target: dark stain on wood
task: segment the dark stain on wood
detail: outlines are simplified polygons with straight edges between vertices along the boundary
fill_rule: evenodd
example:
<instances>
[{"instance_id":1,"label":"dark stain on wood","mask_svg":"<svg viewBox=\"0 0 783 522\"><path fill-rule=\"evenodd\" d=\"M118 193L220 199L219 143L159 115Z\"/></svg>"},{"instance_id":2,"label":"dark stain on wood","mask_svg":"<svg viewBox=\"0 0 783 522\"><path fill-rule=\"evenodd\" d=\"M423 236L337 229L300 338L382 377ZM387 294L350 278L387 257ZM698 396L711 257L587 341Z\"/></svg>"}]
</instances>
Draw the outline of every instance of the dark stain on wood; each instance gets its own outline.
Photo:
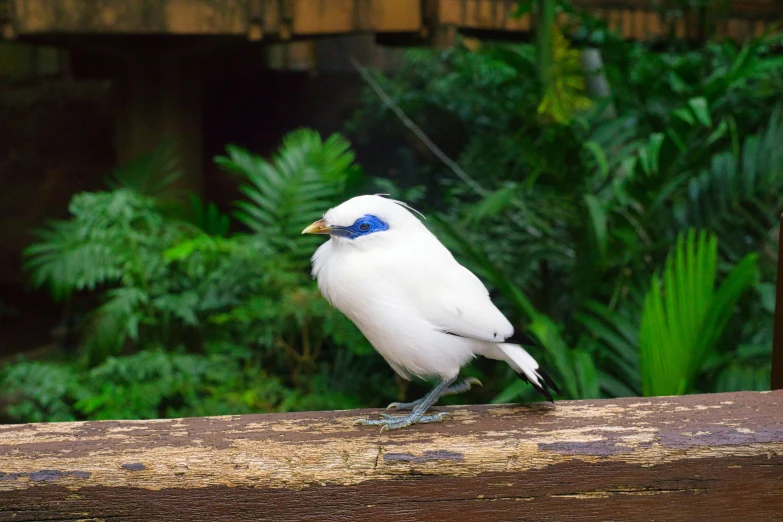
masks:
<instances>
[{"instance_id":1,"label":"dark stain on wood","mask_svg":"<svg viewBox=\"0 0 783 522\"><path fill-rule=\"evenodd\" d=\"M131 471L142 471L146 469L145 465L141 463L124 463L126 464L122 464L122 468Z\"/></svg>"},{"instance_id":2,"label":"dark stain on wood","mask_svg":"<svg viewBox=\"0 0 783 522\"><path fill-rule=\"evenodd\" d=\"M702 446L716 447L726 445L739 445L779 441L783 441L783 426L776 428L754 429L750 427L729 427L713 424L705 424L697 427L697 429L688 433L678 433L673 430L661 433L660 443L668 447L685 449ZM783 416L783 408L781 408L780 416Z\"/></svg>"},{"instance_id":3,"label":"dark stain on wood","mask_svg":"<svg viewBox=\"0 0 783 522\"><path fill-rule=\"evenodd\" d=\"M614 444L608 444L604 441L598 441L594 442L569 442L539 443L538 448L543 451L549 451L560 454L606 456L621 453L629 453L634 450L628 447L624 447Z\"/></svg>"},{"instance_id":4,"label":"dark stain on wood","mask_svg":"<svg viewBox=\"0 0 783 522\"><path fill-rule=\"evenodd\" d=\"M421 456L416 456L410 453L387 453L383 455L383 460L386 462L411 462L415 463L434 462L445 460L458 462L464 460L464 455L461 453L444 450L425 450Z\"/></svg>"},{"instance_id":5,"label":"dark stain on wood","mask_svg":"<svg viewBox=\"0 0 783 522\"><path fill-rule=\"evenodd\" d=\"M71 477L82 479L88 479L92 476L90 472L82 471L65 471L65 472L57 470L39 470L41 471L29 472L14 472L6 473L0 472L0 481L7 480L11 480L28 479L33 482L51 482L60 480L64 478Z\"/></svg>"}]
</instances>

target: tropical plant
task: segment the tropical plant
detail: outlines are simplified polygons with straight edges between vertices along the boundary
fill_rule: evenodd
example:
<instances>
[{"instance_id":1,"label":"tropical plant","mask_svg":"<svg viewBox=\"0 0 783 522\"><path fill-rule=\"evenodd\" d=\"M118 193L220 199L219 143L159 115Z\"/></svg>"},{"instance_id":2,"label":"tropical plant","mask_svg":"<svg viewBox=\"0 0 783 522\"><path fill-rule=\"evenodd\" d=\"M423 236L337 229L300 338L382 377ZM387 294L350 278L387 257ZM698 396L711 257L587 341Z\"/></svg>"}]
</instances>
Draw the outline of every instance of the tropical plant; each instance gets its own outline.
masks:
<instances>
[{"instance_id":1,"label":"tropical plant","mask_svg":"<svg viewBox=\"0 0 783 522\"><path fill-rule=\"evenodd\" d=\"M713 352L742 293L751 287L757 274L757 256L751 253L736 264L721 285L715 289L718 267L718 248L716 239L703 232L698 235L692 229L678 237L676 248L667 260L662 282L658 275L653 276L650 289L645 299L639 334L640 366L643 395L680 395L690 390L709 353Z\"/></svg>"},{"instance_id":2,"label":"tropical plant","mask_svg":"<svg viewBox=\"0 0 783 522\"><path fill-rule=\"evenodd\" d=\"M229 234L229 218L214 206L192 198L185 209L161 208L157 200L128 181L109 192L76 194L71 204L72 219L53 223L27 251L32 283L50 288L55 298L98 300L80 324L79 360L66 363L19 363L4 369L5 396L13 402L7 413L14 419L152 417L188 413L215 413L343 407L360 404L359 395L375 389L374 402L396 397L390 373L376 374L383 363L352 324L322 299L309 275L309 257L316 245L300 246L301 230L344 196L348 186L362 179L347 141L336 134L323 141L313 130L299 130L288 135L273 162L268 162L238 147L227 147L228 154L215 159L220 167L238 175L246 199L238 203L237 217L252 233ZM138 180L148 174L127 169L113 179ZM152 165L147 161L134 163L144 170Z\"/></svg>"},{"instance_id":3,"label":"tropical plant","mask_svg":"<svg viewBox=\"0 0 783 522\"><path fill-rule=\"evenodd\" d=\"M301 237L301 231L323 214L325 205L338 201L350 185L360 182L362 176L349 143L336 133L323 142L319 134L307 129L302 129L291 133L284 138L280 153L270 162L236 146L229 146L227 150L228 156L215 158L216 163L224 169L240 174L248 181L240 189L248 200L238 202L237 218L252 231L267 238L271 243L293 253L296 259L306 259L319 238Z\"/></svg>"},{"instance_id":4,"label":"tropical plant","mask_svg":"<svg viewBox=\"0 0 783 522\"><path fill-rule=\"evenodd\" d=\"M767 388L777 246L774 233L783 195L783 59L773 52L781 40L767 37L740 45L726 41L692 49L675 42L655 54L643 44L621 40L598 21L577 14L584 42L601 50L612 96L585 102L575 51L561 33L552 33L551 79L542 81L538 48L529 44L498 44L465 39L449 50L412 49L394 76L373 75L379 86L463 167L456 180L368 89L348 129L360 139L406 143L420 169L407 175L416 183L400 187L387 180L376 183L384 191L417 204L428 216L426 223L490 288L494 300L511 320L539 342L532 353L553 371L567 398ZM318 240L299 236L302 229L331 205L354 194L364 179L346 140L302 130L287 136L279 153L269 162L233 145L215 163L237 177L243 197L232 216L195 197L185 207L171 203L179 165L163 148L114 174L110 191L77 195L71 203L72 218L52 224L27 253L31 280L70 302L68 322L79 331L78 359L15 363L0 371L10 421L161 416L382 405L389 399L403 400L404 385L394 386L389 369L349 321L326 304L308 275L308 259ZM532 391L504 365L478 361L465 371L486 383L470 400L532 400ZM555 8L574 13L563 0Z\"/></svg>"},{"instance_id":5,"label":"tropical plant","mask_svg":"<svg viewBox=\"0 0 783 522\"><path fill-rule=\"evenodd\" d=\"M711 230L720 249L717 262L747 273L748 254L758 253L761 280L753 282L755 293L766 292L775 269L766 254L783 198L783 169L778 144L783 138L780 108L769 109L783 102L783 60L770 52L771 39L754 40L741 47L728 41L692 51L653 54L641 44L623 42L599 27L589 38L605 52L605 72L612 85L612 97L556 121L534 117L542 100L535 70L535 48L529 45L483 44L460 45L447 51L416 51L392 78L376 77L396 103L429 133L448 143L472 184L451 182L452 175L423 156L424 173L439 172L440 198L427 194L440 214L429 221L463 260L490 282L502 308L540 340L546 362L556 370L567 396L636 395L646 391L651 376L640 373L640 329L649 279L660 269L682 229ZM710 341L685 371L688 391L720 387L758 388L765 370L753 364L769 352L768 336L771 313L750 299L738 301L739 319L732 316L720 346ZM401 131L383 105L368 96L353 123L354 129L381 128L385 137ZM495 398L503 401L519 398L524 387L513 382ZM609 119L604 109L610 102L618 116ZM688 332L702 328L698 323L688 325ZM455 131L444 134L445 121ZM735 354L749 357L739 364Z\"/></svg>"}]
</instances>

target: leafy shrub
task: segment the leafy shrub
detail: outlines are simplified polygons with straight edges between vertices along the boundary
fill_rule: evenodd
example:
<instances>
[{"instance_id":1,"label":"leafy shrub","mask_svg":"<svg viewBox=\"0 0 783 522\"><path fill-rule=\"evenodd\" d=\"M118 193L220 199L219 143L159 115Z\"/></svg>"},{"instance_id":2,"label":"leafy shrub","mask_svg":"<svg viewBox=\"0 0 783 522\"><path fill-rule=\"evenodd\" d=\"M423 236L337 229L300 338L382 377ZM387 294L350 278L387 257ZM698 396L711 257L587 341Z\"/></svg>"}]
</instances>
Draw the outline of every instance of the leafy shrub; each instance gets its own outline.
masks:
<instances>
[{"instance_id":1,"label":"leafy shrub","mask_svg":"<svg viewBox=\"0 0 783 522\"><path fill-rule=\"evenodd\" d=\"M717 241L716 279L729 281L732 268L742 266L753 292L740 297L720 336L712 336L680 392L763 388L769 361L772 315L760 298L774 281L774 231L783 199L783 157L779 145L783 140L783 60L772 51L777 42L769 38L752 41L740 47L731 42L709 43L697 50L652 52L640 43L624 42L600 26L586 37L602 50L612 93L609 99L596 99L591 107L572 105L570 117L539 117L542 90L538 80L535 47L525 44L494 44L470 42L444 51L412 50L398 74L376 77L393 100L431 135L446 143L475 183L462 184L432 158L421 156L423 175L436 172L439 194L427 194L438 214L430 222L453 250L492 287L496 300L517 324L524 324L541 343L543 363L552 366L568 397L620 396L659 392L645 384L678 373L679 359L671 358L654 375L640 372L640 342L649 347L649 328L640 340L640 325L654 324L644 301L652 276L662 268L680 232L691 229L711 232ZM409 134L368 89L363 106L352 122L353 133L366 136L378 128L385 139ZM529 391L505 371L478 365L506 387L496 391L496 402L530 398ZM758 271L750 278L747 255L758 258ZM699 331L700 324L687 324L687 332ZM606 115L610 104L615 116Z\"/></svg>"},{"instance_id":2,"label":"leafy shrub","mask_svg":"<svg viewBox=\"0 0 783 522\"><path fill-rule=\"evenodd\" d=\"M8 416L15 420L134 418L338 407L361 404L360 396L368 390L376 390L375 402L394 395L390 372L376 373L384 365L355 327L322 299L309 275L309 257L318 244L300 231L341 199L349 186L362 180L347 141L337 134L324 141L313 131L301 130L286 136L280 153L270 163L238 147L227 147L228 156L216 158L217 165L239 175L246 199L238 203L237 218L253 232L227 235L227 218L213 207L191 199L191 219L173 213L151 194L166 188L141 191L150 184L133 181L151 174L146 170L136 174L125 169L111 192L77 194L70 204L70 220L53 223L26 252L33 283L47 286L57 299L68 299L89 291L100 300L82 322L78 362L67 363L20 362L3 370Z\"/></svg>"},{"instance_id":3,"label":"leafy shrub","mask_svg":"<svg viewBox=\"0 0 783 522\"><path fill-rule=\"evenodd\" d=\"M559 32L554 34L553 82L543 88L534 45L488 44L469 39L448 50L411 50L398 73L375 77L397 104L459 160L472 182L456 181L434 158L420 153L420 186L400 187L381 181L385 192L428 208L428 224L461 260L487 282L499 307L540 341L537 357L554 372L568 398L767 388L768 384L777 244L773 238L783 195L783 61L773 50L780 42L767 37L740 46L728 41L690 50L676 42L661 53L619 38L589 19L583 37L602 51L612 96L587 101L577 69L577 53ZM177 177L178 166L164 150L142 158L111 176L111 191L76 195L71 204L72 219L52 224L27 253L32 282L49 287L57 299L89 298L88 314L72 317L81 335L77 360L15 363L1 371L8 419L20 421L150 417L371 406L402 399L406 388L394 385L391 372L347 319L326 304L309 277L308 259L319 240L298 233L331 205L352 195L363 180L347 141L336 135L325 140L303 129L289 135L271 162L233 145L215 163L239 177L244 198L233 215L250 233L231 233L231 217L194 197L185 209L172 206L170 181ZM423 150L369 88L348 129L358 137L409 142L411 150ZM478 362L466 370L486 384L470 398L502 402L533 397L506 365Z\"/></svg>"}]
</instances>

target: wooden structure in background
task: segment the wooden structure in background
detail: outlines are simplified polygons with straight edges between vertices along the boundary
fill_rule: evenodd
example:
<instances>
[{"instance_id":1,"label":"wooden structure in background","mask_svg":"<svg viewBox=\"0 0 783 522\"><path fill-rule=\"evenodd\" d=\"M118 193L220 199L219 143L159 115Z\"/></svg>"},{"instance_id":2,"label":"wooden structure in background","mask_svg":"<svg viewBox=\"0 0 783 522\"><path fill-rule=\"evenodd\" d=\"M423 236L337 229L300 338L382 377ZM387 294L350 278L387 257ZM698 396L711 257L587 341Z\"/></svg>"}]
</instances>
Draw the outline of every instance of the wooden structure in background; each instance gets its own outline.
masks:
<instances>
[{"instance_id":1,"label":"wooden structure in background","mask_svg":"<svg viewBox=\"0 0 783 522\"><path fill-rule=\"evenodd\" d=\"M622 1L600 0L571 0L575 10L588 13L604 20L610 28L628 40L650 40L667 39L673 36L698 40L705 39L705 23L715 23L715 33L720 37L728 37L741 41L753 36L760 36L783 19L783 4L775 0L756 0L728 1L726 10L708 13L695 10L682 11L683 2L656 2L649 0L628 0ZM517 2L498 0L439 0L437 23L442 26L452 26L462 31L472 30L492 36L506 36L530 32L535 27L535 17L529 14L521 17L513 17ZM559 21L565 25L568 17L561 15Z\"/></svg>"},{"instance_id":2,"label":"wooden structure in background","mask_svg":"<svg viewBox=\"0 0 783 522\"><path fill-rule=\"evenodd\" d=\"M693 521L780 520L783 501L783 391L755 393L750 392L672 397L559 402L555 404L452 407L453 421L379 434L376 429L354 427L351 420L369 411L230 416L147 421L114 421L0 426L0 521L121 519L129 521L234 520L465 520L558 520Z\"/></svg>"},{"instance_id":3,"label":"wooden structure in background","mask_svg":"<svg viewBox=\"0 0 783 522\"><path fill-rule=\"evenodd\" d=\"M67 49L83 63L92 63L99 54L112 65L100 73L113 81L119 95L116 118L118 160L122 162L148 151L165 139L176 143L185 159L185 186L198 192L202 184L202 132L200 121L203 81L197 65L203 51L244 42L262 42L269 69L311 71L317 68L316 38L368 34L382 45L448 45L460 30L477 36L527 39L536 22L530 15L515 18L516 0L102 0L0 0L0 36L23 43ZM655 39L675 35L698 39L704 30L704 17L688 12L681 16L670 16L677 4L647 0L612 2L608 0L574 0L575 6L603 18L626 38ZM734 0L717 32L740 40L763 32L783 15L781 0ZM382 64L389 61L385 55L371 52ZM13 55L13 50L0 49L0 57Z\"/></svg>"},{"instance_id":4,"label":"wooden structure in background","mask_svg":"<svg viewBox=\"0 0 783 522\"><path fill-rule=\"evenodd\" d=\"M0 0L0 19L6 36L40 37L50 36L62 39L74 35L160 35L245 36L252 40L306 38L317 36L370 32L378 34L405 34L427 36L450 29L486 31L496 33L528 33L536 22L530 15L513 17L518 2L511 0L132 0L113 0L98 2L91 0ZM684 2L655 2L651 0L628 0L621 2L606 0L572 0L575 7L600 17L626 38L637 39L668 38L672 33L682 37L699 37L700 19L713 14L722 20L716 26L718 34L739 39L761 34L769 25L780 21L783 16L783 6L779 0L732 0L721 13L709 13L683 9Z\"/></svg>"}]
</instances>

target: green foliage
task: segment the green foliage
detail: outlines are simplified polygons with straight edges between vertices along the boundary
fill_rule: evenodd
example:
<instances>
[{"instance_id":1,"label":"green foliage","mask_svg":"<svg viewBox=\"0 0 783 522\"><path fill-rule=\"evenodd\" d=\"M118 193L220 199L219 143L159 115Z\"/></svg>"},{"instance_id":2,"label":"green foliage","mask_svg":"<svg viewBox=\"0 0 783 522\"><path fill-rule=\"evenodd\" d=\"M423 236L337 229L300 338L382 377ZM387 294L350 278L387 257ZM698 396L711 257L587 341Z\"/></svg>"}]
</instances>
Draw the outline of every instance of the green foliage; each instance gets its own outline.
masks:
<instances>
[{"instance_id":1,"label":"green foliage","mask_svg":"<svg viewBox=\"0 0 783 522\"><path fill-rule=\"evenodd\" d=\"M412 49L394 76L375 75L382 88L474 178L474 184L461 182L432 157L419 153L418 186L404 188L380 179L380 188L427 211L427 224L490 288L493 299L510 318L539 342L532 354L554 373L567 398L760 389L768 387L777 243L773 238L783 196L783 58L774 52L781 39L761 38L740 46L728 41L691 49L675 40L660 53L613 35L602 23L576 12L564 1L554 6L581 23L581 37L602 52L611 97L587 101L578 53L559 32L554 33L549 82L542 83L536 46L528 44L496 44L467 39L446 50ZM113 174L109 191L76 195L71 202L71 219L52 223L26 253L32 284L44 286L78 312L66 318L79 331L78 358L65 351L57 361L12 363L0 372L9 421L150 417L373 406L404 398L393 384L391 371L352 324L322 299L309 275L309 257L320 240L299 234L327 208L353 194L363 179L347 140L337 135L325 139L304 129L287 135L280 151L269 161L232 145L215 162L237 177L243 197L232 216L195 197L179 208L172 203L180 166L164 147ZM408 142L413 152L424 149L369 88L348 129L359 138ZM466 371L486 383L467 400L532 400L533 392L504 365L480 361Z\"/></svg>"},{"instance_id":2,"label":"green foliage","mask_svg":"<svg viewBox=\"0 0 783 522\"><path fill-rule=\"evenodd\" d=\"M557 26L553 25L551 32L551 47L552 55L551 74L552 78L550 84L545 86L537 112L559 124L569 124L575 115L590 108L592 101L585 96L585 80L580 61L580 52L570 48L569 43Z\"/></svg>"},{"instance_id":3,"label":"green foliage","mask_svg":"<svg viewBox=\"0 0 783 522\"><path fill-rule=\"evenodd\" d=\"M116 283L124 279L132 285L143 285L160 266L152 261L161 243L174 240L177 233L176 229L165 226L162 216L156 211L154 200L127 189L119 189L112 192L79 194L74 197L69 208L73 220L52 223L51 227L39 233L40 241L25 250L28 260L27 267L32 271L32 282L37 286L47 285L57 299L67 298L73 291L92 290L101 285Z\"/></svg>"},{"instance_id":4,"label":"green foliage","mask_svg":"<svg viewBox=\"0 0 783 522\"><path fill-rule=\"evenodd\" d=\"M757 294L773 282L776 245L770 243L783 200L783 166L779 144L783 141L783 61L771 51L776 42L764 38L738 47L733 42L709 43L699 50L652 52L640 44L623 41L592 21L585 36L602 51L612 97L563 111L569 118L534 118L546 96L536 73L535 46L467 43L445 51L415 51L392 78L377 78L393 99L429 133L458 153L458 164L475 179L480 191L453 181L452 174L426 157L423 172L438 172L440 195L433 206L438 216L428 221L444 242L489 284L500 307L539 340L543 364L552 368L568 397L639 395L653 378L640 372L640 331L649 281L664 265L670 246L684 229L712 232L719 248L716 263L722 273L745 274L724 284L747 282L751 255L758 259L758 277L749 282ZM722 389L757 389L763 385L771 343L771 307L760 306L760 299L741 298L721 320L726 323L719 341L712 329L683 371L687 377L686 391ZM367 128L382 129L382 136L408 135L377 99L368 96L352 124L358 135L367 134ZM506 373L482 377L508 383L495 392L495 400L529 399L528 390ZM686 316L677 333L702 330L697 316ZM617 117L606 116L609 103ZM568 74L560 73L560 81L568 81ZM712 293L690 299L708 299ZM679 305L697 306L690 300ZM697 305L712 310L711 303Z\"/></svg>"},{"instance_id":5,"label":"green foliage","mask_svg":"<svg viewBox=\"0 0 783 522\"><path fill-rule=\"evenodd\" d=\"M253 233L230 234L229 218L214 206L192 197L184 208L161 207L158 200L127 181L153 176L123 168L124 185L109 192L85 193L73 196L70 220L53 223L27 251L27 261L33 283L48 287L57 298L75 300L90 291L99 301L78 323L81 338L78 359L68 363L26 363L11 365L1 374L10 403L9 418L21 420L134 418L327 408L366 404L358 398L368 390L376 390L375 403L393 398L394 388L381 360L354 326L323 300L309 274L309 257L317 244L300 245L301 230L344 197L346 188L362 178L346 140L336 134L323 141L314 131L298 130L287 136L273 164L237 147L228 147L228 156L215 159L222 168L238 174L245 199L237 204L239 218ZM146 170L150 162L134 162Z\"/></svg>"},{"instance_id":6,"label":"green foliage","mask_svg":"<svg viewBox=\"0 0 783 522\"><path fill-rule=\"evenodd\" d=\"M645 299L639 335L640 365L643 395L679 395L690 389L708 354L714 351L739 298L752 284L757 274L756 255L751 253L738 263L727 276L724 282L716 289L718 254L717 240L703 232L697 236L693 229L680 235L674 252L668 257L663 278L664 288L658 275L653 276L650 290Z\"/></svg>"},{"instance_id":7,"label":"green foliage","mask_svg":"<svg viewBox=\"0 0 783 522\"><path fill-rule=\"evenodd\" d=\"M24 362L10 366L4 370L3 381L4 394L8 404L7 413L11 418L32 422L55 422L75 420L72 403L79 388L76 375L63 365Z\"/></svg>"},{"instance_id":8,"label":"green foliage","mask_svg":"<svg viewBox=\"0 0 783 522\"><path fill-rule=\"evenodd\" d=\"M206 415L275 410L283 407L290 393L277 377L268 375L259 367L246 364L251 358L251 353L216 353L205 355L170 352L150 348L131 355L111 357L88 371L72 365L21 362L11 367L5 376L6 392L14 401L7 411L11 417L31 421L61 421L81 419L124 419Z\"/></svg>"},{"instance_id":9,"label":"green foliage","mask_svg":"<svg viewBox=\"0 0 783 522\"><path fill-rule=\"evenodd\" d=\"M240 148L231 146L227 148L228 156L215 158L216 163L225 169L242 175L250 182L241 187L242 193L249 199L238 203L237 218L255 233L261 234L302 258L313 250L318 238L301 238L301 231L324 213L324 202L337 201L346 189L346 185L359 175L358 168L354 163L355 157L347 140L335 134L323 142L318 134L307 129L291 132L284 140L281 151L271 163Z\"/></svg>"},{"instance_id":10,"label":"green foliage","mask_svg":"<svg viewBox=\"0 0 783 522\"><path fill-rule=\"evenodd\" d=\"M211 236L227 237L229 233L231 224L229 216L220 212L219 208L213 203L202 202L197 196L190 195L190 222L202 231Z\"/></svg>"},{"instance_id":11,"label":"green foliage","mask_svg":"<svg viewBox=\"0 0 783 522\"><path fill-rule=\"evenodd\" d=\"M182 174L178 158L171 143L165 143L148 153L139 155L128 163L116 169L109 177L107 181L108 187L113 190L128 189L142 196L157 197L162 195L171 188L174 183L181 179Z\"/></svg>"}]
</instances>

